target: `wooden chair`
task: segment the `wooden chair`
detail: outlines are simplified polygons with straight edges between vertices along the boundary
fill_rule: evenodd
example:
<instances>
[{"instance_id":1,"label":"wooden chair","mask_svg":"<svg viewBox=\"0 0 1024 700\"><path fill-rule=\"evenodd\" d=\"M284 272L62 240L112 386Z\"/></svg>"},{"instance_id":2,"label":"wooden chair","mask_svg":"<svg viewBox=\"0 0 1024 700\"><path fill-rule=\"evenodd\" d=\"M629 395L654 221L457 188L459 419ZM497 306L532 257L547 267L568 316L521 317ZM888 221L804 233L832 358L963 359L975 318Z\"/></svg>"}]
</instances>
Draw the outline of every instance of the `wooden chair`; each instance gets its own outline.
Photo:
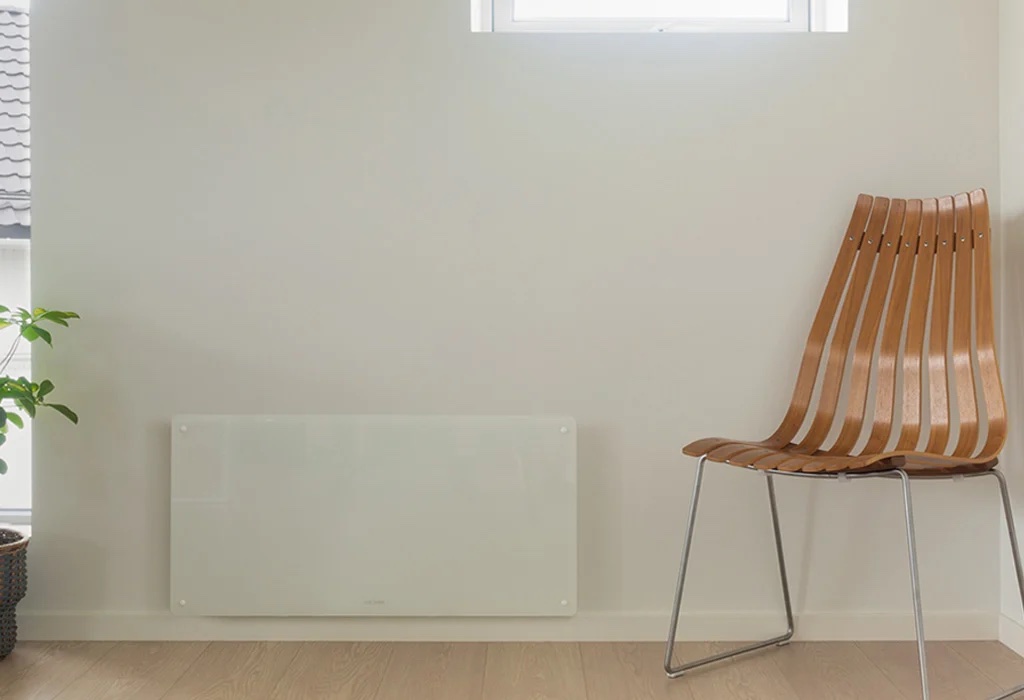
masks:
<instances>
[{"instance_id":1,"label":"wooden chair","mask_svg":"<svg viewBox=\"0 0 1024 700\"><path fill-rule=\"evenodd\" d=\"M778 429L764 441L706 438L687 445L683 453L699 458L684 543L665 659L665 671L674 679L695 668L774 645L784 645L793 637L794 625L774 488L774 476L828 479L891 478L902 483L923 698L929 699L926 657L910 486L912 480L991 476L999 482L1019 587L1024 601L1024 575L1005 479L995 468L1007 434L1007 414L996 355L991 273L991 228L986 193L982 190L938 199L902 200L860 195L810 332L791 403ZM673 650L704 469L709 461L762 472L766 479L788 626L785 635L680 666L673 666ZM1024 690L1023 685L991 700L1006 699Z\"/></svg>"}]
</instances>

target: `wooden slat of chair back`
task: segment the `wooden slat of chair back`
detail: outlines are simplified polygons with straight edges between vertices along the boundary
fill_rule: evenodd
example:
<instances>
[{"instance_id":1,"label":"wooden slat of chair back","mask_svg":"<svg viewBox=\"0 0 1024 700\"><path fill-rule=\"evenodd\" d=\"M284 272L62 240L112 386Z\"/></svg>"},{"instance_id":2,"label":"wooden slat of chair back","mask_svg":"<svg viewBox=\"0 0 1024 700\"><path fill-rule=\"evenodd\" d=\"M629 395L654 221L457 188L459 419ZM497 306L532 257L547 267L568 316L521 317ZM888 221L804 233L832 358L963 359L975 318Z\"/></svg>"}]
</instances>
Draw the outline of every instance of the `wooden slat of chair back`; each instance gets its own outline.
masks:
<instances>
[{"instance_id":1,"label":"wooden slat of chair back","mask_svg":"<svg viewBox=\"0 0 1024 700\"><path fill-rule=\"evenodd\" d=\"M744 466L791 471L834 471L891 468L915 459L938 469L992 467L1006 440L1007 416L996 354L991 274L991 235L987 196L983 189L950 197L920 200L891 199L860 195L810 332L789 410L775 433L765 441L747 442L713 438L692 443L685 452Z\"/></svg>"}]
</instances>

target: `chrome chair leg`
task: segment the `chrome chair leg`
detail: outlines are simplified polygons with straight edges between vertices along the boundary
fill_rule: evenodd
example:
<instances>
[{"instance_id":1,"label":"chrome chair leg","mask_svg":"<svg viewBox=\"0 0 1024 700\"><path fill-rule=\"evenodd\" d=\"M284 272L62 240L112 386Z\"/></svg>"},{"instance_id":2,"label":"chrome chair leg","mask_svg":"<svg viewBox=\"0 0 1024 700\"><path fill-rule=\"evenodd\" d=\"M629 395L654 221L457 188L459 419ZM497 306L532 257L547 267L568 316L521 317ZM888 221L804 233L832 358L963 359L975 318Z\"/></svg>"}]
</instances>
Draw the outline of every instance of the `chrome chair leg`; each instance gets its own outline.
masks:
<instances>
[{"instance_id":1,"label":"chrome chair leg","mask_svg":"<svg viewBox=\"0 0 1024 700\"><path fill-rule=\"evenodd\" d=\"M991 470L990 474L996 478L1000 487L1002 501L1012 554L1014 559L1016 577L1023 607L1024 605L1024 567L1022 563L1016 527L1007 483L1004 475L999 470Z\"/></svg>"},{"instance_id":2,"label":"chrome chair leg","mask_svg":"<svg viewBox=\"0 0 1024 700\"><path fill-rule=\"evenodd\" d=\"M770 473L766 473L766 478L775 542L787 623L787 630L783 640L777 643L781 646L788 644L794 633L795 629L789 584L784 554L774 481L773 477Z\"/></svg>"},{"instance_id":3,"label":"chrome chair leg","mask_svg":"<svg viewBox=\"0 0 1024 700\"><path fill-rule=\"evenodd\" d=\"M930 695L929 690L927 671L927 659L918 566L915 532L909 475L903 471L896 472L902 483L906 523L906 529L916 630L923 700L929 700Z\"/></svg>"},{"instance_id":4,"label":"chrome chair leg","mask_svg":"<svg viewBox=\"0 0 1024 700\"><path fill-rule=\"evenodd\" d=\"M1022 603L1024 607L1024 567L1022 567L1021 555L1008 487L1005 476L999 470L991 470L990 474L996 478L999 483L1003 507L1010 543L1011 551L1013 556L1017 581ZM992 699L993 700L1004 700L1024 692L1024 683Z\"/></svg>"},{"instance_id":5,"label":"chrome chair leg","mask_svg":"<svg viewBox=\"0 0 1024 700\"><path fill-rule=\"evenodd\" d=\"M915 610L915 617L920 665L923 700L929 700L929 690L927 673L925 641L914 528L914 524L910 492L910 478L905 472L899 471L897 473L903 484L912 585ZM995 477L999 483L1018 585L1024 606L1024 567L1021 562L1021 556L1008 488L1005 477L1001 472L994 470L986 473ZM995 696L989 700L1006 700L1024 692L1023 684Z\"/></svg>"},{"instance_id":6,"label":"chrome chair leg","mask_svg":"<svg viewBox=\"0 0 1024 700\"><path fill-rule=\"evenodd\" d=\"M766 474L769 499L788 626L785 634L765 641L756 643L678 666L673 666L674 656L674 647L676 639L683 592L695 525L705 466L707 461L706 456L701 458L698 463L685 536L666 649L664 668L669 678L679 678L691 670L772 646L782 645L790 641L794 633L794 623L780 528L773 480L771 474Z\"/></svg>"},{"instance_id":7,"label":"chrome chair leg","mask_svg":"<svg viewBox=\"0 0 1024 700\"><path fill-rule=\"evenodd\" d=\"M704 456L699 461L688 520L665 659L665 669L670 678L677 678L694 669L774 645L782 646L793 637L794 625L773 480L774 475L816 479L837 479L837 475L825 474L766 472L766 477L788 626L787 633L779 637L740 648L676 667L672 666L673 653L684 586L706 460ZM881 478L900 479L903 489L907 541L923 700L930 700L927 670L927 659L914 520L911 493L911 477L901 469L882 472L848 475L842 478L862 479ZM1021 599L1024 607L1024 568L1005 475L995 469L966 476L970 477L993 476L999 481L1003 506ZM1014 697L1024 698L1024 684L988 699L993 700L1007 700ZM939 476L918 476L917 479L952 479L952 475Z\"/></svg>"}]
</instances>

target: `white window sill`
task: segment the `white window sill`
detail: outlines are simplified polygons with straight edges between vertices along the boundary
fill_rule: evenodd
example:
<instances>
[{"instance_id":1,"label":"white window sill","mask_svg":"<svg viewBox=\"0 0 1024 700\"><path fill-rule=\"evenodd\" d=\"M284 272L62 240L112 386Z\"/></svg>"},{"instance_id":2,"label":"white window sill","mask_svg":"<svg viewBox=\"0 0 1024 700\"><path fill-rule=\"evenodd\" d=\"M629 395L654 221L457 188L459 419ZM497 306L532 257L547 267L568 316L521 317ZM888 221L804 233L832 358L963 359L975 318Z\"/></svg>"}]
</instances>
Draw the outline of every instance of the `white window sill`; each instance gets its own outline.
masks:
<instances>
[{"instance_id":1,"label":"white window sill","mask_svg":"<svg viewBox=\"0 0 1024 700\"><path fill-rule=\"evenodd\" d=\"M31 510L0 510L0 527L11 526L19 530L23 530L30 529L31 523Z\"/></svg>"}]
</instances>

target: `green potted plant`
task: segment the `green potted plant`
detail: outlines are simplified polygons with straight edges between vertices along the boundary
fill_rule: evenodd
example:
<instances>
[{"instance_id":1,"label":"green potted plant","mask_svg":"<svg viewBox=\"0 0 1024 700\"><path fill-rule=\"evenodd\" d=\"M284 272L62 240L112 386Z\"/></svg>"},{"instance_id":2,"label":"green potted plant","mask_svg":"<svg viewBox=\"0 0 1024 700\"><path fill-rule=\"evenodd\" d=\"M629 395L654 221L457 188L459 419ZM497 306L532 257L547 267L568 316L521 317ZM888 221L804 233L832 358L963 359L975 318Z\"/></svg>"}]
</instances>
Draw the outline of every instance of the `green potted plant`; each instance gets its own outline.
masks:
<instances>
[{"instance_id":1,"label":"green potted plant","mask_svg":"<svg viewBox=\"0 0 1024 700\"><path fill-rule=\"evenodd\" d=\"M44 407L58 412L74 423L78 422L78 416L67 406L50 402L49 397L55 385L48 379L35 383L24 377L13 377L5 373L22 340L32 343L41 340L52 347L52 333L46 326L51 325L67 327L70 320L80 318L76 313L38 308L31 311L21 308L11 309L0 305L0 329L13 327L17 333L9 349L0 361L0 447L6 442L10 427L23 428L25 419L34 418L39 408ZM16 607L25 594L27 583L26 559L29 536L16 530L0 528L0 659L7 657L13 649L17 640ZM5 474L8 468L7 462L0 457L0 475Z\"/></svg>"}]
</instances>

